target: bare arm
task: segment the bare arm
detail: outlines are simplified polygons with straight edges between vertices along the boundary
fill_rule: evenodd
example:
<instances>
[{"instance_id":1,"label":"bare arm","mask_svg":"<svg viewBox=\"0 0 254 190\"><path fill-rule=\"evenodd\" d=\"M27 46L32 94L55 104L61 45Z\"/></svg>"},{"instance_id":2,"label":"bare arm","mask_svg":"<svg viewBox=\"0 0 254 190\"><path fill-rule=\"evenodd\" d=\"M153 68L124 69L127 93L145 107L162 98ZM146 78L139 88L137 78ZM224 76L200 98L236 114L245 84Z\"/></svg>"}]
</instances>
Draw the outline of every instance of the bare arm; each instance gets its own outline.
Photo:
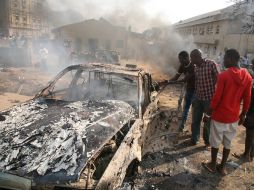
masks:
<instances>
[{"instance_id":1,"label":"bare arm","mask_svg":"<svg viewBox=\"0 0 254 190\"><path fill-rule=\"evenodd\" d=\"M175 76L168 80L170 81L174 81L178 80L181 75L181 73L176 73Z\"/></svg>"}]
</instances>

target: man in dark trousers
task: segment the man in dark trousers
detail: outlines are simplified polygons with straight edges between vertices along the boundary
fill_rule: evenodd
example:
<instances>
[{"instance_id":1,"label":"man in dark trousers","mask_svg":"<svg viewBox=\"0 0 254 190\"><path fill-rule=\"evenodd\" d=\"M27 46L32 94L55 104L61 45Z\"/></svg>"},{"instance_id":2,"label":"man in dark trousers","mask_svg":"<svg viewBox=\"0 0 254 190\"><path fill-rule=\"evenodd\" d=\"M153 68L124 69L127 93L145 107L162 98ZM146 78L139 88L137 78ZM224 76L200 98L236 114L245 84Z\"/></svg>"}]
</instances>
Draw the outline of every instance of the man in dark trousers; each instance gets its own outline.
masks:
<instances>
[{"instance_id":1,"label":"man in dark trousers","mask_svg":"<svg viewBox=\"0 0 254 190\"><path fill-rule=\"evenodd\" d=\"M196 65L195 72L195 96L192 102L192 123L191 127L192 133L191 141L192 145L196 145L199 141L200 133L200 127L203 116L203 114L206 114L209 108L210 102L213 96L215 89L216 82L218 73L219 73L217 65L214 61L207 59L202 58L202 54L201 50L197 49L195 49L191 52L190 56L191 58L191 62ZM207 147L210 145L209 140L210 122L208 122L204 124L203 133L203 138L204 142Z\"/></svg>"},{"instance_id":2,"label":"man in dark trousers","mask_svg":"<svg viewBox=\"0 0 254 190\"><path fill-rule=\"evenodd\" d=\"M212 99L209 110L207 114L203 119L204 122L207 122L211 114L210 145L211 143L211 150L211 162L207 163L203 162L203 166L211 172L216 172L216 167L222 176L227 174L225 167L230 151L231 146L231 142L235 135L237 130L238 125L243 123L250 104L251 93L252 79L250 75L246 69L243 69L238 66L238 62L240 58L238 51L234 49L230 49L226 51L224 58L224 64L227 70L219 74L216 87L216 90ZM220 144L224 144L222 161L220 165L216 166L217 155L219 148ZM241 102L243 102L242 113L239 116Z\"/></svg>"},{"instance_id":3,"label":"man in dark trousers","mask_svg":"<svg viewBox=\"0 0 254 190\"><path fill-rule=\"evenodd\" d=\"M182 132L184 128L188 115L189 111L192 101L194 95L195 85L194 65L190 62L189 55L187 51L181 51L178 55L178 60L179 58L180 65L177 72L174 77L166 81L161 82L160 84L165 84L171 81L177 81L182 74L184 74L184 78L182 80L178 80L186 83L186 91L184 99L183 111L182 118L181 122L179 126L179 132Z\"/></svg>"},{"instance_id":4,"label":"man in dark trousers","mask_svg":"<svg viewBox=\"0 0 254 190\"><path fill-rule=\"evenodd\" d=\"M254 155L254 82L252 86L251 98L251 102L250 107L247 113L245 121L243 125L246 127L246 131L245 146L245 150L243 154L239 155L238 155L235 153L232 155L240 159L242 159L248 161L253 161ZM252 61L252 70L254 73L254 58ZM252 77L254 80L254 75Z\"/></svg>"}]
</instances>

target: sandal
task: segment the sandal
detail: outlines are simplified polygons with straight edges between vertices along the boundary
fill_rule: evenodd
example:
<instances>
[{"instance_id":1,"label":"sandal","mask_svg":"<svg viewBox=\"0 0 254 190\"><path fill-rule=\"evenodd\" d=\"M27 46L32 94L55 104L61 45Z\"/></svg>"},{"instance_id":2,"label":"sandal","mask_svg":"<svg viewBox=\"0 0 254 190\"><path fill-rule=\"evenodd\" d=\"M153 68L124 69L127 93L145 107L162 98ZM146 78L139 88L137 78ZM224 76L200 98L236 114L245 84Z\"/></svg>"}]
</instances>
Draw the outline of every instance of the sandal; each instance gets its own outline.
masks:
<instances>
[{"instance_id":1,"label":"sandal","mask_svg":"<svg viewBox=\"0 0 254 190\"><path fill-rule=\"evenodd\" d=\"M239 154L241 155L234 153L231 155L238 159L249 162L253 161L252 160L250 156L249 158L244 155L245 154Z\"/></svg>"},{"instance_id":2,"label":"sandal","mask_svg":"<svg viewBox=\"0 0 254 190\"><path fill-rule=\"evenodd\" d=\"M215 173L216 171L216 169L211 168L210 163L211 162L203 161L202 164L203 167L211 173Z\"/></svg>"},{"instance_id":3,"label":"sandal","mask_svg":"<svg viewBox=\"0 0 254 190\"><path fill-rule=\"evenodd\" d=\"M216 168L219 173L223 176L229 175L228 174L228 173L226 169L221 167L221 165L217 165Z\"/></svg>"},{"instance_id":4,"label":"sandal","mask_svg":"<svg viewBox=\"0 0 254 190\"><path fill-rule=\"evenodd\" d=\"M238 159L242 159L243 158L243 154L240 154L240 155L236 153L234 153L231 155Z\"/></svg>"}]
</instances>

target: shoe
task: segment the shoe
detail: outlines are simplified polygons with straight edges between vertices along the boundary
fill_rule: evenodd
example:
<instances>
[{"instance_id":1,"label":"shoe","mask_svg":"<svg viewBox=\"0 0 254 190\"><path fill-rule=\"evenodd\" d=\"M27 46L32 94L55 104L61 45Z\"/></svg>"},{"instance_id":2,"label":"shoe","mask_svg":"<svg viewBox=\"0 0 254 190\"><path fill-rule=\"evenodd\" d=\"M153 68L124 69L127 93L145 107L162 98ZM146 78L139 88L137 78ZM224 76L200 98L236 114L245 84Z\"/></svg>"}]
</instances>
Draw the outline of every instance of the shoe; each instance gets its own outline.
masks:
<instances>
[{"instance_id":1,"label":"shoe","mask_svg":"<svg viewBox=\"0 0 254 190\"><path fill-rule=\"evenodd\" d=\"M197 141L191 140L191 145L195 146L195 145L199 144L199 141Z\"/></svg>"},{"instance_id":2,"label":"shoe","mask_svg":"<svg viewBox=\"0 0 254 190\"><path fill-rule=\"evenodd\" d=\"M182 128L178 128L178 130L177 131L181 133L183 132L183 129Z\"/></svg>"}]
</instances>

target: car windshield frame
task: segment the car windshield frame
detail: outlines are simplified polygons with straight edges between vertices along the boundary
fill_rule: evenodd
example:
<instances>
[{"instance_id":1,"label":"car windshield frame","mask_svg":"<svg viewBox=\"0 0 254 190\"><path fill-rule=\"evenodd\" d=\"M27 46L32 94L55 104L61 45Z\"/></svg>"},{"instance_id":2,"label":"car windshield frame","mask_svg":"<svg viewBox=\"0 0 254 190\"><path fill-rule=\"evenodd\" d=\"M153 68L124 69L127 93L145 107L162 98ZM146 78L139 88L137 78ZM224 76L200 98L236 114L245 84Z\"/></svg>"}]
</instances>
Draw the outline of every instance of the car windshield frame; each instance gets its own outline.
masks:
<instances>
[{"instance_id":1,"label":"car windshield frame","mask_svg":"<svg viewBox=\"0 0 254 190\"><path fill-rule=\"evenodd\" d=\"M110 75L125 77L136 82L137 86L136 85L137 95L137 107L134 109L136 110L139 117L140 119L142 116L142 107L144 96L142 80L142 74L139 70L120 67L115 69L109 69L107 65L103 69L100 64L99 68L95 63L95 67L91 66L77 65L73 65L66 68L57 75L54 79L50 81L47 87L42 90L39 94L35 96L35 98L39 98L40 97L48 99L53 99L55 98L50 98L50 96L49 92L59 80L60 79L67 73L75 70L75 75L72 79L70 86L77 80L76 75L84 71L91 72L98 72ZM128 103L128 101L121 100L123 101Z\"/></svg>"}]
</instances>

